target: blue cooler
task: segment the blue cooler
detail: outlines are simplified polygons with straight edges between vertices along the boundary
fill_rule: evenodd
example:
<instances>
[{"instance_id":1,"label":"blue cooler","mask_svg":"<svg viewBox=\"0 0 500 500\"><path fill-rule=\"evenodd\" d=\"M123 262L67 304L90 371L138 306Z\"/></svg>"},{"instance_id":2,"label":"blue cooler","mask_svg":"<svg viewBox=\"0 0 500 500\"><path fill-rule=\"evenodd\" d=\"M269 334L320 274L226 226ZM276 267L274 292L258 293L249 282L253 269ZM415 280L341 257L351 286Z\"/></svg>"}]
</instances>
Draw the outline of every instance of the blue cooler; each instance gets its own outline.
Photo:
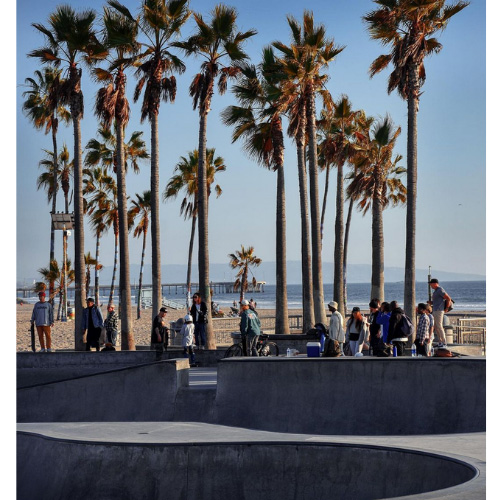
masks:
<instances>
[{"instance_id":1,"label":"blue cooler","mask_svg":"<svg viewBox=\"0 0 500 500\"><path fill-rule=\"evenodd\" d=\"M307 345L307 357L320 357L321 343L319 342L308 342Z\"/></svg>"}]
</instances>

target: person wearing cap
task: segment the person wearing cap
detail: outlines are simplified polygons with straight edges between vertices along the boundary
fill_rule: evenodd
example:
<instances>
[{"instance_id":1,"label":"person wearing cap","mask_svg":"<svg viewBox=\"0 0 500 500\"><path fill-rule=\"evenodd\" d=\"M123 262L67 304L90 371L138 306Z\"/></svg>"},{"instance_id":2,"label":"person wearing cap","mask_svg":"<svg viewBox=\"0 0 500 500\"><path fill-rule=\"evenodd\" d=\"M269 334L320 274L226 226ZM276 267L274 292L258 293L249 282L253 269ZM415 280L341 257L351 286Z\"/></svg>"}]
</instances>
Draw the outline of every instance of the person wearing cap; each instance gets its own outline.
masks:
<instances>
[{"instance_id":1,"label":"person wearing cap","mask_svg":"<svg viewBox=\"0 0 500 500\"><path fill-rule=\"evenodd\" d=\"M102 329L104 325L103 317L99 307L96 306L93 298L89 297L87 300L87 308L83 309L82 320L82 332L84 340L86 335L86 351L90 351L91 347L95 347L98 352L100 348L99 342L100 340Z\"/></svg>"},{"instance_id":2,"label":"person wearing cap","mask_svg":"<svg viewBox=\"0 0 500 500\"><path fill-rule=\"evenodd\" d=\"M168 330L165 318L167 314L167 309L164 307L160 308L158 315L153 319L151 338L151 347L156 350L157 356L157 360L161 359L163 351L167 349L168 343Z\"/></svg>"},{"instance_id":3,"label":"person wearing cap","mask_svg":"<svg viewBox=\"0 0 500 500\"><path fill-rule=\"evenodd\" d=\"M434 291L432 297L432 313L434 320L434 332L438 339L438 348L447 347L446 342L446 338L443 326L444 315L449 309L451 305L451 298L439 284L438 279L434 278L429 281L430 286Z\"/></svg>"},{"instance_id":4,"label":"person wearing cap","mask_svg":"<svg viewBox=\"0 0 500 500\"><path fill-rule=\"evenodd\" d=\"M359 307L353 307L350 318L348 320L346 326L346 340L349 344L351 355L354 356L362 351L364 342L368 335L368 327L366 321L361 312Z\"/></svg>"},{"instance_id":5,"label":"person wearing cap","mask_svg":"<svg viewBox=\"0 0 500 500\"><path fill-rule=\"evenodd\" d=\"M118 316L114 309L114 305L109 303L107 309L108 313L104 323L106 331L106 344L111 344L112 346L116 346L116 341L118 333Z\"/></svg>"},{"instance_id":6,"label":"person wearing cap","mask_svg":"<svg viewBox=\"0 0 500 500\"><path fill-rule=\"evenodd\" d=\"M184 318L184 323L182 327L180 332L182 340L182 345L184 353L184 357L187 358L189 357L191 365L195 365L195 357L193 349L194 339L194 328L193 320L192 316L188 314Z\"/></svg>"},{"instance_id":7,"label":"person wearing cap","mask_svg":"<svg viewBox=\"0 0 500 500\"><path fill-rule=\"evenodd\" d=\"M31 318L31 324L35 324L41 348L39 352L53 352L51 345L51 329L54 325L52 305L48 302L46 302L46 296L45 292L41 291L38 294L39 298L39 302L35 303Z\"/></svg>"},{"instance_id":8,"label":"person wearing cap","mask_svg":"<svg viewBox=\"0 0 500 500\"><path fill-rule=\"evenodd\" d=\"M335 300L328 303L328 308L331 313L328 332L329 336L332 340L336 340L339 344L340 349L342 357L344 355L343 351L343 347L345 340L345 336L343 319L342 315L338 311L338 304Z\"/></svg>"},{"instance_id":9,"label":"person wearing cap","mask_svg":"<svg viewBox=\"0 0 500 500\"><path fill-rule=\"evenodd\" d=\"M391 315L389 321L389 326L387 339L389 343L396 347L397 356L404 356L405 346L408 339L402 328L404 312L399 306L398 301L391 301L390 305Z\"/></svg>"},{"instance_id":10,"label":"person wearing cap","mask_svg":"<svg viewBox=\"0 0 500 500\"><path fill-rule=\"evenodd\" d=\"M190 315L192 316L195 329L194 328L195 342L196 348L201 349L205 349L206 339L206 325L208 322L208 309L206 303L203 301L199 292L196 292L193 296L193 303L190 310Z\"/></svg>"},{"instance_id":11,"label":"person wearing cap","mask_svg":"<svg viewBox=\"0 0 500 500\"><path fill-rule=\"evenodd\" d=\"M255 312L251 310L248 300L243 300L241 303L241 312L240 331L244 354L246 356L258 356L257 349L257 343L260 333L260 328L261 324L258 316Z\"/></svg>"}]
</instances>

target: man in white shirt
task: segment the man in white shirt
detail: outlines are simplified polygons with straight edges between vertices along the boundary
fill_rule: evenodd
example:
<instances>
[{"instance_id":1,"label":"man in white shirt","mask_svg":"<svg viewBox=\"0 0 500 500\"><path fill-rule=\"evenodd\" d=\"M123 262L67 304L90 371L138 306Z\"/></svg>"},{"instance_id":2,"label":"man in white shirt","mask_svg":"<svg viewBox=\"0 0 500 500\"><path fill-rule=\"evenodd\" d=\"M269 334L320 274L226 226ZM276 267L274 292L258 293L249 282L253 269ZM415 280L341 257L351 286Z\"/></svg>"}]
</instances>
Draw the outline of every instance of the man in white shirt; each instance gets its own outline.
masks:
<instances>
[{"instance_id":1,"label":"man in white shirt","mask_svg":"<svg viewBox=\"0 0 500 500\"><path fill-rule=\"evenodd\" d=\"M343 345L345 341L345 335L343 319L342 315L337 311L338 307L338 302L332 301L328 304L328 308L331 313L330 321L329 326L329 336L330 338L339 342L342 355L344 355L343 350Z\"/></svg>"}]
</instances>

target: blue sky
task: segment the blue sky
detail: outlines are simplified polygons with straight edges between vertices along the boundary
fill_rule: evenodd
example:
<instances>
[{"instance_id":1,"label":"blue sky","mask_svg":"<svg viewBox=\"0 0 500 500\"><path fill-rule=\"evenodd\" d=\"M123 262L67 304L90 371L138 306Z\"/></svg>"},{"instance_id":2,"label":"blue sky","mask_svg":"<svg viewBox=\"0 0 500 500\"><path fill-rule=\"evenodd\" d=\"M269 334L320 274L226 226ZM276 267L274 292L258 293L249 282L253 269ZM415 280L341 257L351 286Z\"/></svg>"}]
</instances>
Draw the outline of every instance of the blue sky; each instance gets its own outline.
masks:
<instances>
[{"instance_id":1,"label":"blue sky","mask_svg":"<svg viewBox=\"0 0 500 500\"><path fill-rule=\"evenodd\" d=\"M486 1L479 0L455 16L440 37L442 52L426 60L427 80L423 88L418 118L418 185L416 267L485 274L486 270ZM378 118L389 113L402 132L395 149L406 159L407 105L396 93L386 94L388 70L370 80L368 73L369 64L386 50L370 39L360 18L375 5L369 0L348 1L278 2L257 0L249 2L239 0L228 3L238 9L238 25L243 31L254 27L259 33L245 45L252 62L259 63L261 48L273 40L290 41L286 14L300 18L305 7L313 10L316 21L326 25L328 35L346 47L330 67L328 87L334 98L347 93L354 107ZM227 254L243 246L253 245L258 256L267 261L275 260L275 175L256 164L243 153L240 143L231 144L231 130L220 123L220 112L235 101L229 90L224 96L215 95L208 121L207 147L216 147L216 153L225 159L227 170L218 179L224 194L210 202L209 238L211 262L228 262ZM35 190L43 148L51 149L51 138L32 127L21 111L23 83L39 67L38 62L26 57L26 53L44 43L41 35L31 26L32 22L46 23L48 16L61 1L19 0L17 4L16 146L17 160L17 280L37 278L37 269L48 264L50 219L46 193ZM198 145L198 115L193 109L188 93L189 83L199 67L200 60L186 58L186 73L177 77L178 92L175 104L162 104L159 119L160 143L160 184L163 190L180 158ZM190 225L179 214L180 200L161 204L161 231L162 263L184 264L187 259ZM295 146L287 140L285 156L287 209L287 260L300 260L300 219ZM385 265L404 267L405 243L405 208L385 210ZM353 218L349 257L350 263L371 263L370 215L363 218L357 211ZM97 87L85 73L82 85L85 101L85 116L82 122L82 146L96 135L98 125L92 110ZM335 205L335 175L333 171L329 195L322 257L324 261L333 261ZM149 165L144 162L140 175L127 175L127 190L131 198L149 188ZM139 122L139 104L131 103L131 118L126 135L141 129L149 146L149 122ZM105 266L113 265L113 237L103 237L101 259ZM57 142L61 148L64 142L72 152L72 128L61 126ZM141 242L130 237L130 262L140 264ZM74 1L70 4L77 10L90 7L102 12L102 1ZM215 2L192 1L191 8L207 16ZM95 240L88 230L85 239L85 251L95 254ZM129 74L128 93L131 102L135 78ZM193 31L191 19L181 33L186 37ZM127 0L125 4L134 12L140 2ZM55 247L61 259L61 237L58 233ZM321 173L320 186L322 195L324 177ZM324 276L325 282L331 282L333 277Z\"/></svg>"}]
</instances>

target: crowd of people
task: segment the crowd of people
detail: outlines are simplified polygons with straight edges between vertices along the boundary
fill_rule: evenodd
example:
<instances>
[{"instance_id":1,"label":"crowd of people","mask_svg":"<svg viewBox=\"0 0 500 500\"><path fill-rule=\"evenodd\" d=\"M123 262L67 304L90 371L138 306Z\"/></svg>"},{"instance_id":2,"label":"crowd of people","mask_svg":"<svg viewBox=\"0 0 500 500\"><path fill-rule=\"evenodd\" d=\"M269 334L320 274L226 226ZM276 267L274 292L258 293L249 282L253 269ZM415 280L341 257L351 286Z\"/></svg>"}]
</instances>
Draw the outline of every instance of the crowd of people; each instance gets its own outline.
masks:
<instances>
[{"instance_id":1,"label":"crowd of people","mask_svg":"<svg viewBox=\"0 0 500 500\"><path fill-rule=\"evenodd\" d=\"M415 339L416 355L430 356L435 335L437 338L438 348L447 349L446 338L443 326L444 314L450 310L452 305L452 299L440 285L438 279L432 279L429 283L434 292L431 300L426 303L419 303L416 309L417 317L417 325L416 329L399 305L397 301L381 302L376 297L369 302L369 313L365 318L358 307L353 307L351 314L346 322L345 329L342 315L338 311L338 303L333 301L328 304L328 308L331 314L328 332L329 338L338 342L340 356L347 352L354 356L362 352L365 342L369 344L374 356L390 356L394 351L397 356L403 355L408 340L415 332ZM346 343L349 347L344 349Z\"/></svg>"},{"instance_id":2,"label":"crowd of people","mask_svg":"<svg viewBox=\"0 0 500 500\"><path fill-rule=\"evenodd\" d=\"M353 307L344 327L344 320L338 309L338 303L332 300L327 306L331 313L327 336L338 343L339 356L349 352L352 356L360 355L366 342L368 342L374 356L389 356L394 351L399 356L403 355L408 338L415 334L415 343L417 355L430 356L435 335L438 342L438 348L447 348L443 324L444 314L452 308L452 299L440 285L436 278L430 280L429 285L434 291L431 300L426 303L419 303L417 307L417 329L413 328L411 321L405 314L396 301L382 303L376 297L369 302L369 315L365 317L359 307ZM93 298L89 297L82 316L82 332L87 352L94 348L98 351L103 344L105 351L114 351L118 333L118 316L111 303L107 308L108 314L104 321L100 308L96 306ZM195 363L194 349L204 350L206 345L206 327L208 320L208 309L200 294L195 292L189 313L185 316L181 330L182 344L185 357L189 357L191 364ZM245 355L257 355L256 345L261 332L259 316L256 310L256 301L241 300L240 307L240 331ZM46 301L46 293L41 291L32 312L31 325L36 327L42 352L52 352L51 341L51 328L54 323L52 305ZM160 360L168 344L168 330L166 320L167 309L163 306L152 322L151 345Z\"/></svg>"}]
</instances>

